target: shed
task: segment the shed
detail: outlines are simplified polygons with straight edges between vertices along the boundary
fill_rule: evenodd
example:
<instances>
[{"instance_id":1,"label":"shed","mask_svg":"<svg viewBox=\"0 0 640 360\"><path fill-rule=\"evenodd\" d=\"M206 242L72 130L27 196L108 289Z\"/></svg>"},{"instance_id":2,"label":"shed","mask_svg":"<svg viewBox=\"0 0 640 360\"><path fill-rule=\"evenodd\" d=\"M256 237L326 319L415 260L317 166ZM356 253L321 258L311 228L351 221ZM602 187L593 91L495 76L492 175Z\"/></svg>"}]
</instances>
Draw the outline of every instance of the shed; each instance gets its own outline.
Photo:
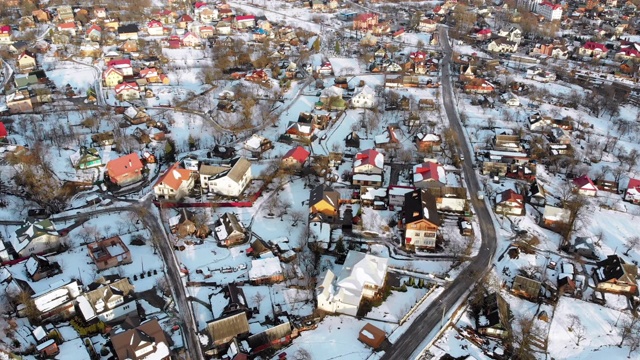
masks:
<instances>
[{"instance_id":1,"label":"shed","mask_svg":"<svg viewBox=\"0 0 640 360\"><path fill-rule=\"evenodd\" d=\"M383 343L386 339L386 333L382 330L375 326L367 322L364 327L360 331L358 336L358 340L375 350L379 349Z\"/></svg>"}]
</instances>

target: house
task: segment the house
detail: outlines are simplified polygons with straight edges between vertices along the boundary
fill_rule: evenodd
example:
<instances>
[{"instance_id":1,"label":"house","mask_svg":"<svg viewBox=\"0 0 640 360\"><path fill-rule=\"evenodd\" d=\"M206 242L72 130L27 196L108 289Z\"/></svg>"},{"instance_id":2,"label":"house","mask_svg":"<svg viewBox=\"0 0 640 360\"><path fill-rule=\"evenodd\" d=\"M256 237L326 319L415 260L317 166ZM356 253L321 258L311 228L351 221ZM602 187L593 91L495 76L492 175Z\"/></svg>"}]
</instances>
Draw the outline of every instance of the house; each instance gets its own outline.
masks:
<instances>
[{"instance_id":1,"label":"house","mask_svg":"<svg viewBox=\"0 0 640 360\"><path fill-rule=\"evenodd\" d=\"M432 19L426 18L422 18L419 23L418 28L419 31L423 32L430 33L434 32L437 28L438 22Z\"/></svg>"},{"instance_id":2,"label":"house","mask_svg":"<svg viewBox=\"0 0 640 360\"><path fill-rule=\"evenodd\" d=\"M152 20L147 23L147 33L151 36L162 36L164 33L164 28L163 23L157 20Z\"/></svg>"},{"instance_id":3,"label":"house","mask_svg":"<svg viewBox=\"0 0 640 360\"><path fill-rule=\"evenodd\" d=\"M476 32L471 36L475 36L476 40L481 41L487 40L491 38L492 34L492 30L489 28L483 28L485 29L481 29Z\"/></svg>"},{"instance_id":4,"label":"house","mask_svg":"<svg viewBox=\"0 0 640 360\"><path fill-rule=\"evenodd\" d=\"M261 157L262 153L263 153L273 148L273 142L257 134L253 134L250 138L246 140L243 147L247 150L251 152L252 156L257 158Z\"/></svg>"},{"instance_id":5,"label":"house","mask_svg":"<svg viewBox=\"0 0 640 360\"><path fill-rule=\"evenodd\" d=\"M60 22L64 22L73 21L74 19L74 13L72 7L68 5L63 5L56 8L57 16Z\"/></svg>"},{"instance_id":6,"label":"house","mask_svg":"<svg viewBox=\"0 0 640 360\"><path fill-rule=\"evenodd\" d=\"M208 26L201 26L198 31L199 31L198 35L199 35L201 39L206 39L213 38L215 34L215 28L212 26L206 25Z\"/></svg>"},{"instance_id":7,"label":"house","mask_svg":"<svg viewBox=\"0 0 640 360\"><path fill-rule=\"evenodd\" d=\"M106 323L112 323L121 320L133 312L137 315L137 304L135 300L135 296L134 287L127 277L119 278L116 274L99 278L93 283L88 285L88 290L77 298L78 307L80 314L86 322L90 322L96 319Z\"/></svg>"},{"instance_id":8,"label":"house","mask_svg":"<svg viewBox=\"0 0 640 360\"><path fill-rule=\"evenodd\" d=\"M131 39L136 40L138 39L138 35L139 29L137 24L129 24L125 25L122 25L118 26L117 30L118 34L118 39L121 40L126 40Z\"/></svg>"},{"instance_id":9,"label":"house","mask_svg":"<svg viewBox=\"0 0 640 360\"><path fill-rule=\"evenodd\" d=\"M597 196L597 192L598 190L596 186L593 182L587 175L583 175L583 176L573 179L572 182L575 187L577 192L582 195L589 196Z\"/></svg>"},{"instance_id":10,"label":"house","mask_svg":"<svg viewBox=\"0 0 640 360\"><path fill-rule=\"evenodd\" d=\"M245 312L241 312L236 314L217 319L207 323L207 332L211 341L212 347L213 348L219 347L227 344L235 338L243 339L247 337L250 332L248 321Z\"/></svg>"},{"instance_id":11,"label":"house","mask_svg":"<svg viewBox=\"0 0 640 360\"><path fill-rule=\"evenodd\" d=\"M387 189L387 199L389 208L392 210L403 207L405 202L405 195L415 190L415 188L411 186L394 185L390 185Z\"/></svg>"},{"instance_id":12,"label":"house","mask_svg":"<svg viewBox=\"0 0 640 360\"><path fill-rule=\"evenodd\" d=\"M214 232L220 246L228 247L242 244L248 240L247 231L234 213L224 213L214 225Z\"/></svg>"},{"instance_id":13,"label":"house","mask_svg":"<svg viewBox=\"0 0 640 360\"><path fill-rule=\"evenodd\" d=\"M375 92L372 88L367 85L364 85L359 92L352 97L351 101L351 105L355 108L364 108L369 109L375 107L376 103L376 97Z\"/></svg>"},{"instance_id":14,"label":"house","mask_svg":"<svg viewBox=\"0 0 640 360\"><path fill-rule=\"evenodd\" d=\"M440 135L435 134L425 133L419 132L414 138L417 147L419 152L435 152L440 151L440 147L442 142Z\"/></svg>"},{"instance_id":15,"label":"house","mask_svg":"<svg viewBox=\"0 0 640 360\"><path fill-rule=\"evenodd\" d=\"M100 42L102 35L102 28L99 26L94 24L89 27L85 32L85 39L96 42Z\"/></svg>"},{"instance_id":16,"label":"house","mask_svg":"<svg viewBox=\"0 0 640 360\"><path fill-rule=\"evenodd\" d=\"M548 1L543 1L537 5L537 13L542 16L548 21L552 21L561 20L563 11L562 5L552 3Z\"/></svg>"},{"instance_id":17,"label":"house","mask_svg":"<svg viewBox=\"0 0 640 360\"><path fill-rule=\"evenodd\" d=\"M169 348L171 344L156 318L153 318L132 329L127 330L119 333L111 334L110 338L113 349L118 359L144 360L142 359L169 360L171 357L171 353Z\"/></svg>"},{"instance_id":18,"label":"house","mask_svg":"<svg viewBox=\"0 0 640 360\"><path fill-rule=\"evenodd\" d=\"M225 317L240 312L244 312L249 319L252 315L252 312L248 305L247 299L241 286L239 286L234 283L230 283L223 290L225 299L228 299L228 304L223 308L222 316Z\"/></svg>"},{"instance_id":19,"label":"house","mask_svg":"<svg viewBox=\"0 0 640 360\"><path fill-rule=\"evenodd\" d=\"M32 254L29 258L25 263L25 267L27 275L32 281L36 282L42 279L50 277L62 273L62 270L58 262L50 260L45 257L36 254Z\"/></svg>"},{"instance_id":20,"label":"house","mask_svg":"<svg viewBox=\"0 0 640 360\"><path fill-rule=\"evenodd\" d=\"M194 186L194 181L193 172L190 170L179 168L179 162L177 162L168 169L158 180L154 186L154 192L157 199L162 199L179 201L190 193Z\"/></svg>"},{"instance_id":21,"label":"house","mask_svg":"<svg viewBox=\"0 0 640 360\"><path fill-rule=\"evenodd\" d=\"M507 40L503 38L497 38L492 41L487 47L488 50L495 53L515 53L518 47L518 43Z\"/></svg>"},{"instance_id":22,"label":"house","mask_svg":"<svg viewBox=\"0 0 640 360\"><path fill-rule=\"evenodd\" d=\"M218 20L218 10L214 8L209 8L207 7L199 11L199 15L201 23L210 23L215 21Z\"/></svg>"},{"instance_id":23,"label":"house","mask_svg":"<svg viewBox=\"0 0 640 360\"><path fill-rule=\"evenodd\" d=\"M67 22L59 24L58 24L56 28L57 28L58 32L62 33L66 33L67 35L75 37L77 35L78 25L73 21L69 21L71 22Z\"/></svg>"},{"instance_id":24,"label":"house","mask_svg":"<svg viewBox=\"0 0 640 360\"><path fill-rule=\"evenodd\" d=\"M336 313L357 316L360 303L364 299L375 299L385 284L388 267L388 258L384 258L356 251L349 251L339 274L337 277L331 270L328 270L321 284L317 289L317 303L318 309L328 313Z\"/></svg>"},{"instance_id":25,"label":"house","mask_svg":"<svg viewBox=\"0 0 640 360\"><path fill-rule=\"evenodd\" d=\"M188 14L181 14L176 21L178 30L179 29L186 29L190 27L190 26L194 21L194 19Z\"/></svg>"},{"instance_id":26,"label":"house","mask_svg":"<svg viewBox=\"0 0 640 360\"><path fill-rule=\"evenodd\" d=\"M111 182L119 186L124 186L142 180L144 167L139 157L136 153L131 153L133 154L126 155L110 161L106 164L106 174Z\"/></svg>"},{"instance_id":27,"label":"house","mask_svg":"<svg viewBox=\"0 0 640 360\"><path fill-rule=\"evenodd\" d=\"M73 317L76 313L74 301L81 293L81 288L77 281L71 281L61 280L52 283L44 290L31 296L32 303L37 311L39 320L45 322L52 322L60 320L65 320ZM23 303L18 306L18 315L21 317L26 317L25 313L27 309Z\"/></svg>"},{"instance_id":28,"label":"house","mask_svg":"<svg viewBox=\"0 0 640 360\"><path fill-rule=\"evenodd\" d=\"M523 195L517 193L510 189L508 189L496 195L496 201L495 210L496 214L521 216L525 214L525 206L524 199Z\"/></svg>"},{"instance_id":29,"label":"house","mask_svg":"<svg viewBox=\"0 0 640 360\"><path fill-rule=\"evenodd\" d=\"M386 339L386 333L382 330L375 326L370 323L366 323L360 331L358 336L358 340L374 350L379 350Z\"/></svg>"},{"instance_id":30,"label":"house","mask_svg":"<svg viewBox=\"0 0 640 360\"><path fill-rule=\"evenodd\" d=\"M514 279L511 291L517 296L519 296L535 302L539 297L542 286L541 282L536 280L517 275Z\"/></svg>"},{"instance_id":31,"label":"house","mask_svg":"<svg viewBox=\"0 0 640 360\"><path fill-rule=\"evenodd\" d=\"M231 23L228 21L221 20L215 25L216 33L216 34L221 35L227 35L231 34Z\"/></svg>"},{"instance_id":32,"label":"house","mask_svg":"<svg viewBox=\"0 0 640 360\"><path fill-rule=\"evenodd\" d=\"M195 33L191 32L187 32L182 36L181 41L182 46L189 47L198 47L202 44L200 39Z\"/></svg>"},{"instance_id":33,"label":"house","mask_svg":"<svg viewBox=\"0 0 640 360\"><path fill-rule=\"evenodd\" d=\"M283 323L270 328L262 332L249 336L247 340L246 339L248 345L251 350L251 355L256 355L266 350L273 348L279 349L291 343L293 337L292 333L293 333L291 322L287 321Z\"/></svg>"},{"instance_id":34,"label":"house","mask_svg":"<svg viewBox=\"0 0 640 360\"><path fill-rule=\"evenodd\" d=\"M339 220L339 215L340 195L338 192L327 185L322 184L317 186L310 192L309 203L309 213L311 219L319 219L320 221L333 222Z\"/></svg>"},{"instance_id":35,"label":"house","mask_svg":"<svg viewBox=\"0 0 640 360\"><path fill-rule=\"evenodd\" d=\"M82 145L78 151L70 156L70 160L74 168L81 170L87 169L95 167L99 167L103 165L98 150L94 148L87 148Z\"/></svg>"},{"instance_id":36,"label":"house","mask_svg":"<svg viewBox=\"0 0 640 360\"><path fill-rule=\"evenodd\" d=\"M269 257L265 258L257 259L251 261L251 267L248 274L249 282L253 285L273 284L281 282L285 280L284 274L282 268L280 261L278 257Z\"/></svg>"},{"instance_id":37,"label":"house","mask_svg":"<svg viewBox=\"0 0 640 360\"><path fill-rule=\"evenodd\" d=\"M125 120L134 125L142 124L152 119L148 114L147 114L143 108L139 108L134 106L130 106L124 111L123 116Z\"/></svg>"},{"instance_id":38,"label":"house","mask_svg":"<svg viewBox=\"0 0 640 360\"><path fill-rule=\"evenodd\" d=\"M36 69L37 64L35 55L29 51L25 50L18 56L17 61L18 69L23 73L27 73Z\"/></svg>"},{"instance_id":39,"label":"house","mask_svg":"<svg viewBox=\"0 0 640 360\"><path fill-rule=\"evenodd\" d=\"M494 92L496 88L492 84L485 80L480 78L472 78L468 83L464 85L464 91L467 93L482 94L486 94Z\"/></svg>"},{"instance_id":40,"label":"house","mask_svg":"<svg viewBox=\"0 0 640 360\"><path fill-rule=\"evenodd\" d=\"M244 190L252 180L251 163L243 157L236 159L228 166L221 167L217 166L201 165L200 174L200 179L202 188L221 195L232 197L237 197L241 195Z\"/></svg>"},{"instance_id":41,"label":"house","mask_svg":"<svg viewBox=\"0 0 640 360\"><path fill-rule=\"evenodd\" d=\"M303 167L309 158L310 152L301 146L296 147L291 149L284 154L281 161L283 168L290 169L299 169Z\"/></svg>"},{"instance_id":42,"label":"house","mask_svg":"<svg viewBox=\"0 0 640 360\"><path fill-rule=\"evenodd\" d=\"M118 84L122 83L124 79L124 75L122 71L113 67L108 67L107 70L102 73L103 82L106 87L113 88L117 86Z\"/></svg>"},{"instance_id":43,"label":"house","mask_svg":"<svg viewBox=\"0 0 640 360\"><path fill-rule=\"evenodd\" d=\"M400 147L401 138L400 135L400 129L394 126L389 125L383 132L383 133L374 137L374 143L377 148L381 148L387 150L394 149Z\"/></svg>"},{"instance_id":44,"label":"house","mask_svg":"<svg viewBox=\"0 0 640 360\"><path fill-rule=\"evenodd\" d=\"M383 173L384 165L384 155L374 149L369 149L360 152L356 154L355 159L353 165L353 174L377 174L381 175Z\"/></svg>"},{"instance_id":45,"label":"house","mask_svg":"<svg viewBox=\"0 0 640 360\"><path fill-rule=\"evenodd\" d=\"M608 50L604 44L597 43L597 42L588 41L578 49L578 54L584 56L589 56L598 58L601 57L606 57Z\"/></svg>"},{"instance_id":46,"label":"house","mask_svg":"<svg viewBox=\"0 0 640 360\"><path fill-rule=\"evenodd\" d=\"M569 223L571 214L571 210L547 205L544 208L542 219L542 225L547 228L556 229L561 228Z\"/></svg>"},{"instance_id":47,"label":"house","mask_svg":"<svg viewBox=\"0 0 640 360\"><path fill-rule=\"evenodd\" d=\"M593 242L590 237L576 237L573 241L570 246L569 251L580 256L582 256L588 259L594 260L598 260L599 258L597 255L595 244Z\"/></svg>"},{"instance_id":48,"label":"house","mask_svg":"<svg viewBox=\"0 0 640 360\"><path fill-rule=\"evenodd\" d=\"M114 88L117 98L121 101L125 101L136 100L140 98L140 89L138 83L134 82L122 82L124 83L117 84Z\"/></svg>"},{"instance_id":49,"label":"house","mask_svg":"<svg viewBox=\"0 0 640 360\"><path fill-rule=\"evenodd\" d=\"M252 28L256 26L256 19L254 15L247 15L245 16L236 16L234 19L234 23L235 27L239 29L243 29Z\"/></svg>"},{"instance_id":50,"label":"house","mask_svg":"<svg viewBox=\"0 0 640 360\"><path fill-rule=\"evenodd\" d=\"M11 44L13 43L12 38L12 30L11 26L7 25L0 25L0 44Z\"/></svg>"},{"instance_id":51,"label":"house","mask_svg":"<svg viewBox=\"0 0 640 360\"><path fill-rule=\"evenodd\" d=\"M46 219L37 221L27 221L15 231L15 237L11 237L11 243L18 258L23 258L35 254L40 254L57 251L61 245L61 237L51 220Z\"/></svg>"},{"instance_id":52,"label":"house","mask_svg":"<svg viewBox=\"0 0 640 360\"><path fill-rule=\"evenodd\" d=\"M351 131L345 138L345 146L347 147L356 148L360 148L360 137L356 131Z\"/></svg>"},{"instance_id":53,"label":"house","mask_svg":"<svg viewBox=\"0 0 640 360\"><path fill-rule=\"evenodd\" d=\"M424 163L415 165L413 167L413 183L414 187L419 188L440 187L445 186L446 182L445 173L444 167L436 162L430 161Z\"/></svg>"},{"instance_id":54,"label":"house","mask_svg":"<svg viewBox=\"0 0 640 360\"><path fill-rule=\"evenodd\" d=\"M379 15L376 13L361 13L356 16L353 21L352 30L358 30L365 31L371 29L378 24L379 19Z\"/></svg>"},{"instance_id":55,"label":"house","mask_svg":"<svg viewBox=\"0 0 640 360\"><path fill-rule=\"evenodd\" d=\"M634 204L640 204L640 179L630 178L629 181L627 188L624 195L624 200L630 202Z\"/></svg>"},{"instance_id":56,"label":"house","mask_svg":"<svg viewBox=\"0 0 640 360\"><path fill-rule=\"evenodd\" d=\"M636 279L638 270L636 265L627 263L617 255L609 255L607 258L596 263L597 267L593 272L593 278L596 283L596 290L605 292L628 295L637 295L638 292Z\"/></svg>"},{"instance_id":57,"label":"house","mask_svg":"<svg viewBox=\"0 0 640 360\"><path fill-rule=\"evenodd\" d=\"M87 249L89 256L93 261L99 270L100 271L117 266L129 264L133 262L129 249L118 235L113 237L87 244Z\"/></svg>"},{"instance_id":58,"label":"house","mask_svg":"<svg viewBox=\"0 0 640 360\"><path fill-rule=\"evenodd\" d=\"M113 144L114 142L114 136L113 132L105 132L101 133L95 134L91 136L92 143L96 146L108 146Z\"/></svg>"},{"instance_id":59,"label":"house","mask_svg":"<svg viewBox=\"0 0 640 360\"><path fill-rule=\"evenodd\" d=\"M405 194L403 225L405 229L404 243L405 247L416 250L430 250L435 249L437 240L437 233L441 223L440 218L437 212L435 197L423 189L417 189Z\"/></svg>"},{"instance_id":60,"label":"house","mask_svg":"<svg viewBox=\"0 0 640 360\"><path fill-rule=\"evenodd\" d=\"M27 90L23 90L7 94L5 98L7 107L9 109L9 113L13 114L18 113L33 112L33 104Z\"/></svg>"},{"instance_id":61,"label":"house","mask_svg":"<svg viewBox=\"0 0 640 360\"><path fill-rule=\"evenodd\" d=\"M510 335L511 329L510 321L513 316L511 312L509 304L499 293L493 292L485 297L481 308L476 319L476 328L479 333L486 336L501 338L506 338Z\"/></svg>"}]
</instances>

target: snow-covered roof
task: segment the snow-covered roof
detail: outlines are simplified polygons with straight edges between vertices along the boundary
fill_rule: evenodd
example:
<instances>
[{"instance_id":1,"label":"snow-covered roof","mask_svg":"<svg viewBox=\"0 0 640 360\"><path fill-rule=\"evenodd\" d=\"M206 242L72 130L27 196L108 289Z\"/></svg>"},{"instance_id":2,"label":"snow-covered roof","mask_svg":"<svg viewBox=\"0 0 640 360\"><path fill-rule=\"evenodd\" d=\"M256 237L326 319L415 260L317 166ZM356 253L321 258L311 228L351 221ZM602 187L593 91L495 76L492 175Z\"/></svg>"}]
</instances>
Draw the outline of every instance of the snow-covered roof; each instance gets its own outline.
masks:
<instances>
[{"instance_id":1,"label":"snow-covered roof","mask_svg":"<svg viewBox=\"0 0 640 360\"><path fill-rule=\"evenodd\" d=\"M264 258L253 260L252 259L251 268L249 271L249 279L253 280L256 279L267 278L282 273L282 269L279 258L275 257L270 257L268 258Z\"/></svg>"},{"instance_id":2,"label":"snow-covered roof","mask_svg":"<svg viewBox=\"0 0 640 360\"><path fill-rule=\"evenodd\" d=\"M374 149L370 149L359 152L355 157L355 160L353 165L354 169L363 165L372 165L380 169L384 168L384 155Z\"/></svg>"}]
</instances>

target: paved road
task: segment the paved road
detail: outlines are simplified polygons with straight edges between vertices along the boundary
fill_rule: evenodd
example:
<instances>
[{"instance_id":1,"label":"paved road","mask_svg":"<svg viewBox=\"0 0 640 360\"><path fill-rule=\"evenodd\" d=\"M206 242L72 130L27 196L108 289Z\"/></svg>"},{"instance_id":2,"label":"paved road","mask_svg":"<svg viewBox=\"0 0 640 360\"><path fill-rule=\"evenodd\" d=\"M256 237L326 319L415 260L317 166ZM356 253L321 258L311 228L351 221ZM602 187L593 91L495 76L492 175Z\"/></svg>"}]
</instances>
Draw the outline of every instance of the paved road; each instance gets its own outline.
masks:
<instances>
[{"instance_id":1,"label":"paved road","mask_svg":"<svg viewBox=\"0 0 640 360\"><path fill-rule=\"evenodd\" d=\"M447 312L453 307L487 270L492 262L496 247L496 237L492 217L484 201L478 200L476 196L479 187L472 161L472 153L464 139L464 131L460 123L455 105L451 84L449 67L451 60L451 49L446 28L440 27L440 40L444 54L441 65L442 71L442 93L445 110L451 126L455 131L460 150L465 156L463 167L465 175L465 181L471 195L471 202L475 210L480 227L482 239L482 244L478 254L469 265L411 324L408 330L387 349L382 359L410 359L418 351L421 344L434 328L441 326L443 311Z\"/></svg>"},{"instance_id":2,"label":"paved road","mask_svg":"<svg viewBox=\"0 0 640 360\"><path fill-rule=\"evenodd\" d=\"M167 279L170 285L174 300L177 304L179 313L182 320L182 326L188 358L192 360L200 360L204 358L196 330L197 328L194 315L186 293L185 287L183 283L177 259L171 243L163 226L158 218L153 213L150 208L153 206L151 201L153 197L148 197L142 204L145 209L139 212L142 215L141 220L150 233L157 245L166 267L166 273Z\"/></svg>"}]
</instances>

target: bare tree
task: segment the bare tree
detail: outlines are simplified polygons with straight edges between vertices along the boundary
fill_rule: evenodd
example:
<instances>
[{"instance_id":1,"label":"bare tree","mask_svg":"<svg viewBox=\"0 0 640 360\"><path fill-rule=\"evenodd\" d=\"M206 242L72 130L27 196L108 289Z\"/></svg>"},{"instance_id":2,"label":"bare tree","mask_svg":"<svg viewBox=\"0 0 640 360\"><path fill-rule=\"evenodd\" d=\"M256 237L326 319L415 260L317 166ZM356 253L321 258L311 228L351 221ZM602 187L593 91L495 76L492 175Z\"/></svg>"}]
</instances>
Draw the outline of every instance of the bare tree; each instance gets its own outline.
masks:
<instances>
[{"instance_id":1,"label":"bare tree","mask_svg":"<svg viewBox=\"0 0 640 360\"><path fill-rule=\"evenodd\" d=\"M633 236L627 237L625 240L625 245L627 249L623 254L628 257L629 252L633 249L640 245L640 236L635 235Z\"/></svg>"}]
</instances>

